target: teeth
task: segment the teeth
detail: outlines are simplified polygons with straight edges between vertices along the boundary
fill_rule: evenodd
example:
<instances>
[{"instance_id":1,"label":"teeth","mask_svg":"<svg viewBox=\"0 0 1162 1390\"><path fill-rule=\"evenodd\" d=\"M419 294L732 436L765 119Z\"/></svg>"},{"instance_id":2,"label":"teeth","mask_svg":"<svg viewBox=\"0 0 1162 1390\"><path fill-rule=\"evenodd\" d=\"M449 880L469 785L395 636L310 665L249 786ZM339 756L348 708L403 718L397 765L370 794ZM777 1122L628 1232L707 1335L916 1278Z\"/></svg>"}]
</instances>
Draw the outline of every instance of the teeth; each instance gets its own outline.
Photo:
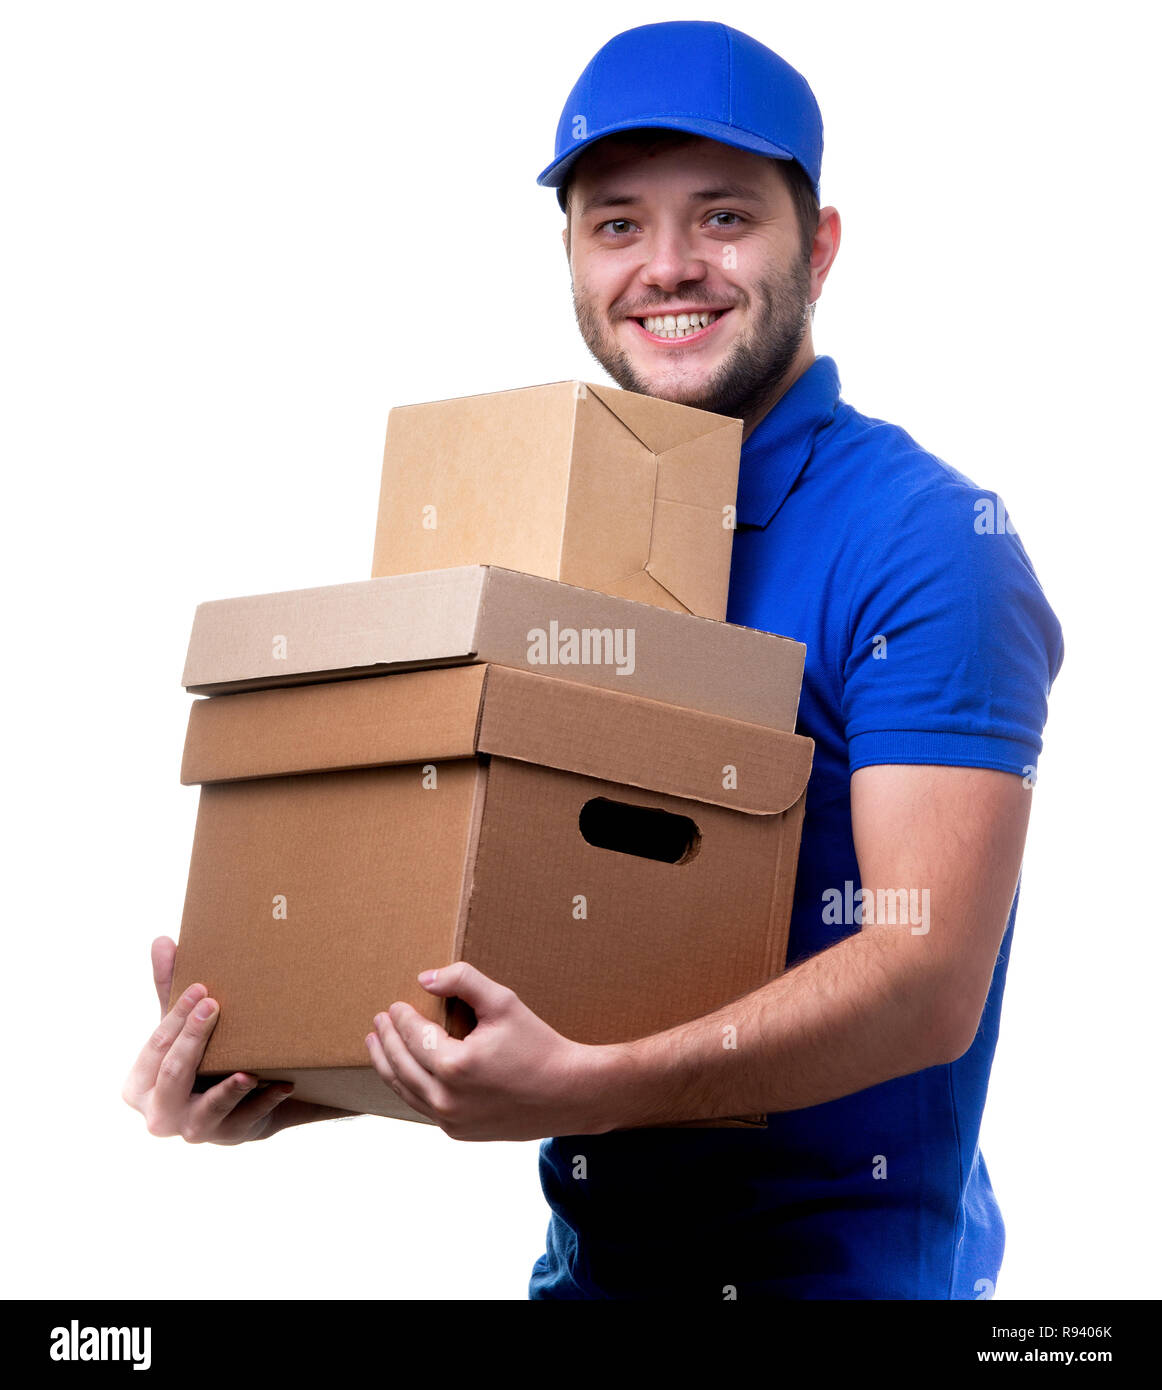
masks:
<instances>
[{"instance_id":1,"label":"teeth","mask_svg":"<svg viewBox=\"0 0 1162 1390\"><path fill-rule=\"evenodd\" d=\"M699 331L713 322L720 316L720 312L683 312L676 316L672 314L648 316L642 320L646 329L657 336L672 338L680 338Z\"/></svg>"}]
</instances>

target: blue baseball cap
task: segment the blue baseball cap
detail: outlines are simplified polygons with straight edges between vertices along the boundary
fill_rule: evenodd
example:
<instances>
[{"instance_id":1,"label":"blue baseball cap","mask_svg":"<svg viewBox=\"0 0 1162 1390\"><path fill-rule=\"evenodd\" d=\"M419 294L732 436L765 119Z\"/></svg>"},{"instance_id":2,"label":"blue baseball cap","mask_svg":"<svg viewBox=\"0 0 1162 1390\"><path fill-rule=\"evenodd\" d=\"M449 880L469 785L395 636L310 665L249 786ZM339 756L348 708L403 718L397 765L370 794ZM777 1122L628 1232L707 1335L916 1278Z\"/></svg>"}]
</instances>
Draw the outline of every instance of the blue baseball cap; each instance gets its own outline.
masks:
<instances>
[{"instance_id":1,"label":"blue baseball cap","mask_svg":"<svg viewBox=\"0 0 1162 1390\"><path fill-rule=\"evenodd\" d=\"M806 173L818 199L824 131L817 101L805 79L782 58L744 33L716 21L671 21L640 26L620 33L604 45L591 60L569 94L557 125L555 159L537 176L537 185L557 188L562 211L566 205L565 187L579 154L604 136L634 128L659 127L683 131L769 157L796 161Z\"/></svg>"}]
</instances>

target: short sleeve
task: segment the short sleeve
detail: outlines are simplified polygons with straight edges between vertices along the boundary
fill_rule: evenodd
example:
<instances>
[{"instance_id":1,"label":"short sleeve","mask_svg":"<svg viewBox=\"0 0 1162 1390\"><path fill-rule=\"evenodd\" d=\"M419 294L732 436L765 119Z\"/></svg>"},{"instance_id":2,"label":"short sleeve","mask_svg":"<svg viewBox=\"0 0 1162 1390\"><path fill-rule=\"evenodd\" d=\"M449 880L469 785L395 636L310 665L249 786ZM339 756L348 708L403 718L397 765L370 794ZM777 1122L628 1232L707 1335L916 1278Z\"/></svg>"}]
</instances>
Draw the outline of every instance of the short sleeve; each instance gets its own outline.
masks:
<instances>
[{"instance_id":1,"label":"short sleeve","mask_svg":"<svg viewBox=\"0 0 1162 1390\"><path fill-rule=\"evenodd\" d=\"M886 763L976 766L1033 776L1041 750L1050 688L1064 660L1063 633L998 495L967 483L943 479L917 492L874 532L875 542L854 586L848 620L848 654L843 671L842 712L849 749L849 769Z\"/></svg>"}]
</instances>

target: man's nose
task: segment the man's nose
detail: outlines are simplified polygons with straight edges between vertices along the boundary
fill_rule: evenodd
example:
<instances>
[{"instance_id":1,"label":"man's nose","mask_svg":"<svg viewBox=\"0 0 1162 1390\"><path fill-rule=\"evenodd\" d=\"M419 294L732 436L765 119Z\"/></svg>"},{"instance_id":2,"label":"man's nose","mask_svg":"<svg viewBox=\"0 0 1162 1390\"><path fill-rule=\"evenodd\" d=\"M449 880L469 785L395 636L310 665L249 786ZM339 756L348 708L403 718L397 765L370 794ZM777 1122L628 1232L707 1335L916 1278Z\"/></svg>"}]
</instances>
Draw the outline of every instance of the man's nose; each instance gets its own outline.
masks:
<instances>
[{"instance_id":1,"label":"man's nose","mask_svg":"<svg viewBox=\"0 0 1162 1390\"><path fill-rule=\"evenodd\" d=\"M705 279L707 267L701 253L690 238L678 229L656 228L650 238L640 273L642 282L655 285L666 292L673 292L680 283Z\"/></svg>"}]
</instances>

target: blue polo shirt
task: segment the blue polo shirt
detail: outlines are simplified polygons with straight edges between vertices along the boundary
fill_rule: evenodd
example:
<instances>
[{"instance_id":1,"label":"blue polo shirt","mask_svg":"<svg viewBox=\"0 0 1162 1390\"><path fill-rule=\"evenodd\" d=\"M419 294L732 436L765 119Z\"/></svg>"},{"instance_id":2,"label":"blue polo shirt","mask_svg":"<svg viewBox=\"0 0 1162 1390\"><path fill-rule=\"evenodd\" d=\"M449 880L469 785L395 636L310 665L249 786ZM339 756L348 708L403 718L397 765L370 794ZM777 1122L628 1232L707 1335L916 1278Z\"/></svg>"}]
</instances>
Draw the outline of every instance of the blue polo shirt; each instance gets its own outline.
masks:
<instances>
[{"instance_id":1,"label":"blue polo shirt","mask_svg":"<svg viewBox=\"0 0 1162 1390\"><path fill-rule=\"evenodd\" d=\"M851 827L849 778L859 767L887 763L974 766L1035 778L1050 689L1063 661L1063 633L1000 499L922 448L901 427L859 413L841 398L836 364L820 356L772 408L743 445L727 621L794 637L807 645L797 731L815 740L789 940L788 966L861 929L847 902L861 886ZM528 1294L537 1299L700 1297L815 1299L975 1299L991 1296L1001 1265L1005 1231L978 1140L1019 896L1017 891L975 1042L961 1058L817 1106L769 1115L767 1129L642 1129L544 1140L538 1156L542 1186L551 1210L545 1252L534 1264Z\"/></svg>"}]
</instances>

